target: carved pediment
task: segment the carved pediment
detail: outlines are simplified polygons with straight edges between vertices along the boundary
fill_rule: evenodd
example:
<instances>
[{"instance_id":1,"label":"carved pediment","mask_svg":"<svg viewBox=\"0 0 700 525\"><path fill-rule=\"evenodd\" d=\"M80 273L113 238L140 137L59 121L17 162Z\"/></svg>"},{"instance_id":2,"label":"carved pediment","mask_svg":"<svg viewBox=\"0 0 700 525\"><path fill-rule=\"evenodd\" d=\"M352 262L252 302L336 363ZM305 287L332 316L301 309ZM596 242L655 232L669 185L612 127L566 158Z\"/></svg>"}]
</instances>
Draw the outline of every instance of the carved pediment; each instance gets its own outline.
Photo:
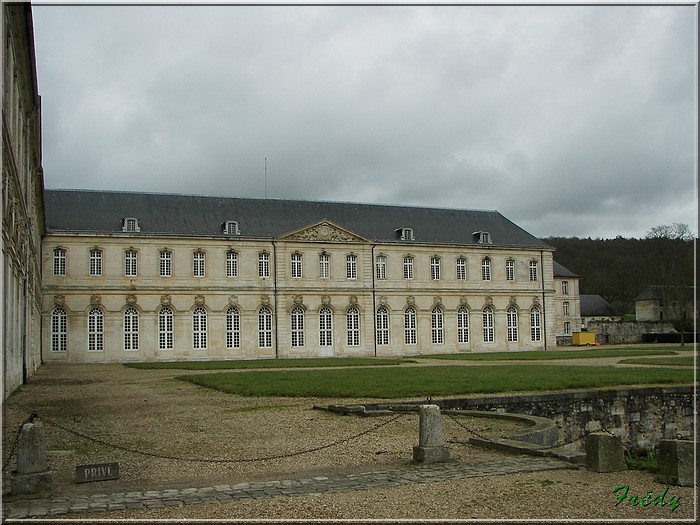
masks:
<instances>
[{"instance_id":1,"label":"carved pediment","mask_svg":"<svg viewBox=\"0 0 700 525\"><path fill-rule=\"evenodd\" d=\"M369 242L368 240L352 232L334 224L327 220L323 220L315 224L284 235L280 239L313 242L341 242L345 243L352 242Z\"/></svg>"}]
</instances>

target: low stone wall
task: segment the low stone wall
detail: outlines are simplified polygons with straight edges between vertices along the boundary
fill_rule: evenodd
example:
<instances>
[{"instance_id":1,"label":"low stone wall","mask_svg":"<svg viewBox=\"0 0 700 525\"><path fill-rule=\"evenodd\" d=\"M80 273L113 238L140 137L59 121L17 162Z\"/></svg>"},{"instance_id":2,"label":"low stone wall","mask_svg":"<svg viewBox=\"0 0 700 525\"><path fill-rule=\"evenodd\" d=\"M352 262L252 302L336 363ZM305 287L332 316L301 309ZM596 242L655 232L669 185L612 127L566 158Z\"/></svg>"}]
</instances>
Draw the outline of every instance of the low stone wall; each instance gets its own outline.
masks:
<instances>
[{"instance_id":1,"label":"low stone wall","mask_svg":"<svg viewBox=\"0 0 700 525\"><path fill-rule=\"evenodd\" d=\"M582 443L588 433L605 430L619 437L626 448L646 448L659 445L662 439L675 439L679 433L686 439L694 434L694 399L692 386L667 386L663 387L637 387L536 394L515 394L435 401L441 409L492 410L545 417L555 421L559 430L559 445L574 442Z\"/></svg>"},{"instance_id":2,"label":"low stone wall","mask_svg":"<svg viewBox=\"0 0 700 525\"><path fill-rule=\"evenodd\" d=\"M644 334L656 333L660 334L675 333L675 330L670 322L638 321L589 321L586 326L588 331L596 333L596 341L601 344L634 344L643 342Z\"/></svg>"}]
</instances>

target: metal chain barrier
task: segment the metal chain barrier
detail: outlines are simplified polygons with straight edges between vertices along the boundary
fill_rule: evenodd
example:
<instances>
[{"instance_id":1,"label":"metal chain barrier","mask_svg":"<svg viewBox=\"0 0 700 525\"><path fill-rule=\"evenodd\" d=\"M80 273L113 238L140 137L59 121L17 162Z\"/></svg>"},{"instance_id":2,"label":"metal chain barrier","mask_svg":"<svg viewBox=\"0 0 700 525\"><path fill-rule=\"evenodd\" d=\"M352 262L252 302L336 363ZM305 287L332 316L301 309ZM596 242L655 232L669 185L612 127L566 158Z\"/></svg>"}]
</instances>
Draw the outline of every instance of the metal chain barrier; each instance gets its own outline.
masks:
<instances>
[{"instance_id":1,"label":"metal chain barrier","mask_svg":"<svg viewBox=\"0 0 700 525\"><path fill-rule=\"evenodd\" d=\"M444 414L446 415L459 426L468 432L483 440L487 441L492 442L493 440L484 436L476 431L468 427L460 421L452 414Z\"/></svg>"},{"instance_id":2,"label":"metal chain barrier","mask_svg":"<svg viewBox=\"0 0 700 525\"><path fill-rule=\"evenodd\" d=\"M12 445L6 459L2 467L2 472L4 473L8 467L15 453L16 449L22 429L25 424L33 422L34 419L38 417L37 412L33 412L25 421L20 424L16 434Z\"/></svg>"},{"instance_id":3,"label":"metal chain barrier","mask_svg":"<svg viewBox=\"0 0 700 525\"><path fill-rule=\"evenodd\" d=\"M400 414L395 417L349 437L341 439L331 443L312 448L294 452L257 458L239 458L235 459L227 458L193 458L174 456L150 452L115 444L106 441L80 432L66 427L60 424L42 417L41 420L46 423L57 428L81 438L112 448L132 453L160 459L164 459L189 462L212 463L246 463L288 458L316 452L348 442L378 430L392 423L405 416L407 414Z\"/></svg>"}]
</instances>

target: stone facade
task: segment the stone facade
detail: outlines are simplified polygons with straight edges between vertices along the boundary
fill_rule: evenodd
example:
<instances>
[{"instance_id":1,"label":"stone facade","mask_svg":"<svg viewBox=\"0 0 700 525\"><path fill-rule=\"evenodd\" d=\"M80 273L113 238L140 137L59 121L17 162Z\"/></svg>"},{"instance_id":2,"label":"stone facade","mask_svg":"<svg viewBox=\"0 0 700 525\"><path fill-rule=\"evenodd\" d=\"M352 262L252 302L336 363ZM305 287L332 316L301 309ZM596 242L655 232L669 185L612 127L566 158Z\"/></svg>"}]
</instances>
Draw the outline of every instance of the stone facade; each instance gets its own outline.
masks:
<instances>
[{"instance_id":1,"label":"stone facade","mask_svg":"<svg viewBox=\"0 0 700 525\"><path fill-rule=\"evenodd\" d=\"M579 285L580 277L558 264L554 262L554 288L555 324L556 344L559 346L570 346L572 343L572 333L581 330L582 324Z\"/></svg>"},{"instance_id":2,"label":"stone facade","mask_svg":"<svg viewBox=\"0 0 700 525\"><path fill-rule=\"evenodd\" d=\"M18 386L26 381L41 363L41 237L44 227L43 200L43 176L41 164L41 110L37 87L31 9L29 4L3 4L3 40L2 161L2 241L3 263L2 295L3 299L3 381L5 398Z\"/></svg>"},{"instance_id":3,"label":"stone facade","mask_svg":"<svg viewBox=\"0 0 700 525\"><path fill-rule=\"evenodd\" d=\"M601 344L636 344L644 342L643 338L645 334L655 333L662 334L675 333L675 330L670 322L611 321L589 321L587 324L587 329L596 334L596 341Z\"/></svg>"},{"instance_id":4,"label":"stone facade","mask_svg":"<svg viewBox=\"0 0 700 525\"><path fill-rule=\"evenodd\" d=\"M395 356L458 352L514 351L553 348L555 323L548 320L549 313L555 311L551 251L517 248L372 242L327 221L275 239L207 238L116 233L100 235L60 232L46 234L43 243L44 298L44 359L48 361L121 362L127 361L274 358L298 358L324 356ZM172 347L163 349L160 317L165 307L172 312ZM138 343L125 349L127 310L138 319ZM483 315L486 308L493 310L493 342L484 337ZM541 318L540 340L532 341L531 309L538 308ZM125 253L136 253L136 276L125 277ZM56 312L65 314L65 347L58 344ZM160 276L160 256L162 252L168 252L172 271L168 277ZM64 253L65 275L54 275L55 250ZM505 279L505 260L518 261L515 282ZM481 260L489 256L493 274L488 282L481 279ZM406 333L406 313L415 310L415 340ZM91 275L91 252L100 252L101 275ZM232 277L227 274L227 253L236 253L237 273ZM460 311L469 321L468 339L457 330ZM508 310L515 311L517 332L509 341ZM415 274L411 280L404 277L404 260L411 256ZM528 262L538 261L538 281L528 280ZM99 345L89 333L92 321L102 325ZM457 279L457 258L466 260L466 279ZM261 253L269 263L269 275L260 277ZM431 261L439 260L441 275L435 280L431 274ZM203 264L202 276L194 277L195 258ZM269 331L260 329L269 320ZM239 328L232 335L231 324ZM98 317L90 321L91 312Z\"/></svg>"}]
</instances>

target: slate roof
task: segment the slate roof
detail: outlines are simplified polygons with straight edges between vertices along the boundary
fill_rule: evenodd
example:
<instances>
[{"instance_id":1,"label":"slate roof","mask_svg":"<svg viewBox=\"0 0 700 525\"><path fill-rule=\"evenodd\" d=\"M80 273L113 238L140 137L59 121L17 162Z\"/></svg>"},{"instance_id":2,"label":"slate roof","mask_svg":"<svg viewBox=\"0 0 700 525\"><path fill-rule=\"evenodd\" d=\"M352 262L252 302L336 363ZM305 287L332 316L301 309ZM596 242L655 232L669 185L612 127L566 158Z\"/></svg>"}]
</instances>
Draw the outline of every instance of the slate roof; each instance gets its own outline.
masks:
<instances>
[{"instance_id":1,"label":"slate roof","mask_svg":"<svg viewBox=\"0 0 700 525\"><path fill-rule=\"evenodd\" d=\"M659 300L663 299L664 293L664 287L657 285L652 285L646 289L635 298L635 301L648 300ZM694 295L694 288L691 286L671 286L666 288L667 295L673 295L674 298L684 297L687 300L692 300Z\"/></svg>"},{"instance_id":2,"label":"slate roof","mask_svg":"<svg viewBox=\"0 0 700 525\"><path fill-rule=\"evenodd\" d=\"M121 232L124 217L139 218L140 233L148 235L225 237L222 232L222 224L226 221L239 221L240 238L276 238L325 219L374 242L408 242L397 240L396 230L400 228L414 229L415 244L433 243L438 244L477 245L473 232L488 231L494 246L535 248L549 250L553 248L524 230L496 211L486 211L293 200L236 198L172 194L77 190L46 190L45 195L46 225L47 233L63 232L104 234Z\"/></svg>"},{"instance_id":3,"label":"slate roof","mask_svg":"<svg viewBox=\"0 0 700 525\"><path fill-rule=\"evenodd\" d=\"M580 297L580 309L582 317L603 316L622 316L621 312L608 303L606 300L599 295L592 295L582 294Z\"/></svg>"},{"instance_id":4,"label":"slate roof","mask_svg":"<svg viewBox=\"0 0 700 525\"><path fill-rule=\"evenodd\" d=\"M553 275L556 277L579 277L578 275L572 272L557 262L555 260L553 263Z\"/></svg>"}]
</instances>

